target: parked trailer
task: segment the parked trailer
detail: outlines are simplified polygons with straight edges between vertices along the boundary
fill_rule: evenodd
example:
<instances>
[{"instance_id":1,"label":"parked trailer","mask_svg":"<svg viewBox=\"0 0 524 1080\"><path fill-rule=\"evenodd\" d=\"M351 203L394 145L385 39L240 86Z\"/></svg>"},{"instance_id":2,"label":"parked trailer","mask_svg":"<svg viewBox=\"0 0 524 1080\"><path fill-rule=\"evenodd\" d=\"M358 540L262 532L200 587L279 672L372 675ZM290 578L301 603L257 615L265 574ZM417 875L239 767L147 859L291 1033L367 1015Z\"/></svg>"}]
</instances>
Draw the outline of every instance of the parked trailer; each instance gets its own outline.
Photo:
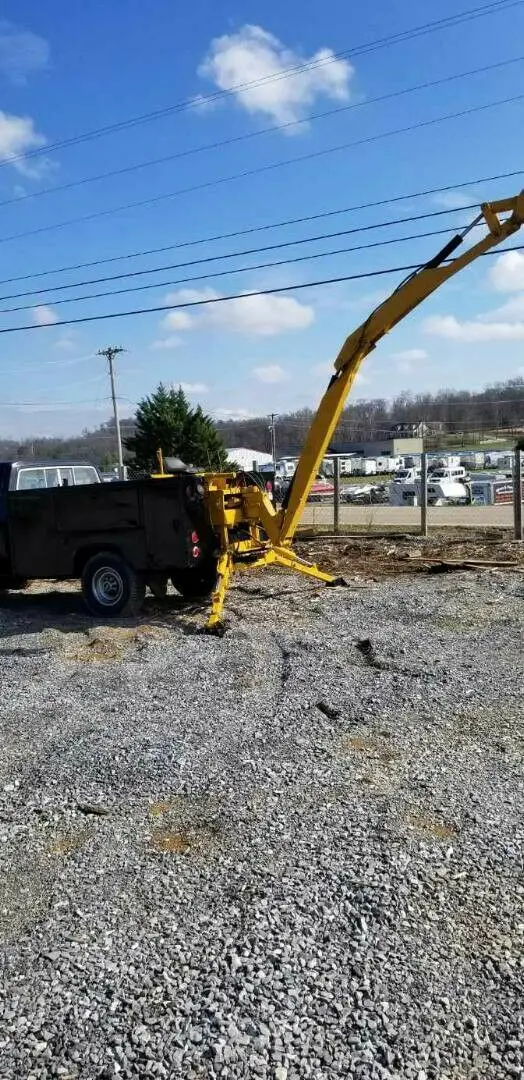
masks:
<instances>
[{"instance_id":1,"label":"parked trailer","mask_svg":"<svg viewBox=\"0 0 524 1080\"><path fill-rule=\"evenodd\" d=\"M377 471L377 466L376 459L372 458L361 458L358 466L354 470L354 474L365 476L376 475Z\"/></svg>"},{"instance_id":2,"label":"parked trailer","mask_svg":"<svg viewBox=\"0 0 524 1080\"><path fill-rule=\"evenodd\" d=\"M507 504L513 502L514 492L512 479L504 478L492 479L473 480L470 485L471 491L471 500L474 505L490 505Z\"/></svg>"}]
</instances>

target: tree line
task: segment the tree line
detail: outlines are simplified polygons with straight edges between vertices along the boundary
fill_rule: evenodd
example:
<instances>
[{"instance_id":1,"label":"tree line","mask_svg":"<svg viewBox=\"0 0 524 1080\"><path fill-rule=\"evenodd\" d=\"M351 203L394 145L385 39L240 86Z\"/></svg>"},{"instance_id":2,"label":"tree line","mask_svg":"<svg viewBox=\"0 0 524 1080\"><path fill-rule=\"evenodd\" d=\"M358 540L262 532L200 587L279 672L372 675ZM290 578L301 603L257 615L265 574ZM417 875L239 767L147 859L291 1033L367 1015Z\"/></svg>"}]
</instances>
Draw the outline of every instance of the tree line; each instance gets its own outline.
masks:
<instances>
[{"instance_id":1,"label":"tree line","mask_svg":"<svg viewBox=\"0 0 524 1080\"><path fill-rule=\"evenodd\" d=\"M352 401L344 411L330 448L334 451L344 451L345 443L383 438L395 423L426 423L437 444L439 431L448 434L507 431L517 434L524 431L524 377L493 383L480 392L443 390L435 394L412 394L404 391L391 401L382 398ZM243 446L269 453L271 443L268 416L215 422L198 407L192 408L182 390L173 390L160 385L154 392L140 402L134 419L126 419L122 424L126 460L141 469L148 469L153 465L156 449L161 446L164 454L173 454L197 466L212 469L222 468L226 460L226 447ZM108 472L116 463L116 446L114 422L111 418L93 431L85 430L72 438L44 437L21 441L0 438L0 457L5 460L30 457L87 459ZM278 456L299 454L313 414L311 410L303 409L278 416L275 423Z\"/></svg>"}]
</instances>

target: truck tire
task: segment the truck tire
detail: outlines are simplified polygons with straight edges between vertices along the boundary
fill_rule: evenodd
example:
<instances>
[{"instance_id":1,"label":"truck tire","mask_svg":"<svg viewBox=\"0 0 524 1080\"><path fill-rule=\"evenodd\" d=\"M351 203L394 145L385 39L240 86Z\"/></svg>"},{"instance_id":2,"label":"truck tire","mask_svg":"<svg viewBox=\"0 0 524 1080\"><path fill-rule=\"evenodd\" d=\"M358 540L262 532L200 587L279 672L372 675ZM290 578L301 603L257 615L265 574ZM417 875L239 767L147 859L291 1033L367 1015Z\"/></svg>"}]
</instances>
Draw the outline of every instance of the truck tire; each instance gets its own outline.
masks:
<instances>
[{"instance_id":1,"label":"truck tire","mask_svg":"<svg viewBox=\"0 0 524 1080\"><path fill-rule=\"evenodd\" d=\"M145 583L121 556L113 552L100 552L89 559L85 566L82 576L82 589L84 601L89 611L94 615L110 618L120 615L131 617L138 614L143 604L145 593Z\"/></svg>"},{"instance_id":2,"label":"truck tire","mask_svg":"<svg viewBox=\"0 0 524 1080\"><path fill-rule=\"evenodd\" d=\"M215 559L210 559L200 563L197 567L180 570L173 573L171 579L174 587L184 598L193 599L206 598L215 590L217 576L217 563Z\"/></svg>"}]
</instances>

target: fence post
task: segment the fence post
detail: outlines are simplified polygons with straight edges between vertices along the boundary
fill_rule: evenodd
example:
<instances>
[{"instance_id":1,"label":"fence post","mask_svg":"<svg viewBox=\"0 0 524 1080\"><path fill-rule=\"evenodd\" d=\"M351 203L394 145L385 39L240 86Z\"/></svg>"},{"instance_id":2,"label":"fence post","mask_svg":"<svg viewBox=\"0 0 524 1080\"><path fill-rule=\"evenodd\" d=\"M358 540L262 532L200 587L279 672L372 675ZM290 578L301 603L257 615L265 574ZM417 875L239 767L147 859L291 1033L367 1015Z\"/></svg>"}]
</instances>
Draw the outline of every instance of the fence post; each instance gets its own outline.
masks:
<instances>
[{"instance_id":1,"label":"fence post","mask_svg":"<svg viewBox=\"0 0 524 1080\"><path fill-rule=\"evenodd\" d=\"M513 491L514 513L514 535L516 540L522 541L523 537L522 504L522 451L516 448L514 459Z\"/></svg>"},{"instance_id":2,"label":"fence post","mask_svg":"<svg viewBox=\"0 0 524 1080\"><path fill-rule=\"evenodd\" d=\"M339 532L340 520L340 459L337 455L334 459L334 502L333 525L335 534Z\"/></svg>"},{"instance_id":3,"label":"fence post","mask_svg":"<svg viewBox=\"0 0 524 1080\"><path fill-rule=\"evenodd\" d=\"M423 451L421 455L421 535L426 537L428 533L427 508L427 452Z\"/></svg>"}]
</instances>

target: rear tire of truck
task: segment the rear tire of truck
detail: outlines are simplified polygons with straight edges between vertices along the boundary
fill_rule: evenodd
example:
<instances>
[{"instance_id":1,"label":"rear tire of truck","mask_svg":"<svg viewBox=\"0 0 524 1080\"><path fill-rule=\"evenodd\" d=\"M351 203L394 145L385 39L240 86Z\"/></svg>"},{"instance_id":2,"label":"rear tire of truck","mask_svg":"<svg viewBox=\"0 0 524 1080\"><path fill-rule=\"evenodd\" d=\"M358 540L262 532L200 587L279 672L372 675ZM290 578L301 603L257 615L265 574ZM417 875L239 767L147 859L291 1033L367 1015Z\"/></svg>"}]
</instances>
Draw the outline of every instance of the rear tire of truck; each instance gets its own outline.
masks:
<instances>
[{"instance_id":1,"label":"rear tire of truck","mask_svg":"<svg viewBox=\"0 0 524 1080\"><path fill-rule=\"evenodd\" d=\"M174 587L185 599L203 599L209 597L216 587L217 577L217 560L209 559L195 567L176 571L172 575L171 579Z\"/></svg>"},{"instance_id":2,"label":"rear tire of truck","mask_svg":"<svg viewBox=\"0 0 524 1080\"><path fill-rule=\"evenodd\" d=\"M88 609L92 614L106 618L119 616L132 617L138 614L142 607L145 595L145 583L125 560L113 552L101 552L89 558L82 575L82 589L84 601Z\"/></svg>"}]
</instances>

